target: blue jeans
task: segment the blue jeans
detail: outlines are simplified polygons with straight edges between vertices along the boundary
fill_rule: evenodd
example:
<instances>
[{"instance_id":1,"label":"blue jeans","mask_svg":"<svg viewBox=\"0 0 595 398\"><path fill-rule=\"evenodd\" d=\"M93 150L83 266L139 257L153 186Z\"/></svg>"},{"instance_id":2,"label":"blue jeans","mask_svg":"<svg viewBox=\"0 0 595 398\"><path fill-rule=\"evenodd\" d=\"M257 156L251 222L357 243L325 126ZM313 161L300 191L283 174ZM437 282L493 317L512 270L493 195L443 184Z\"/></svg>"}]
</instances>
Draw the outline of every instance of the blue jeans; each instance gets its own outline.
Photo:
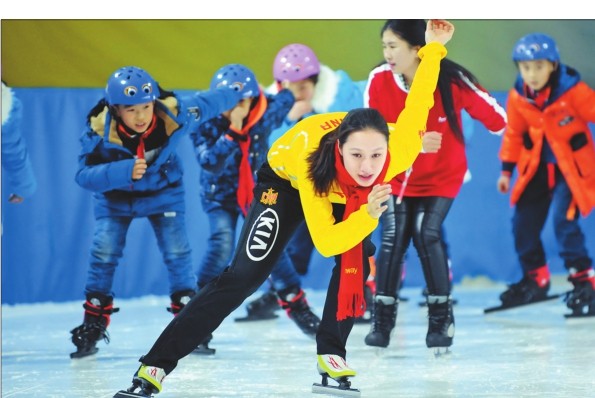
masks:
<instances>
[{"instance_id":1,"label":"blue jeans","mask_svg":"<svg viewBox=\"0 0 595 398\"><path fill-rule=\"evenodd\" d=\"M210 202L208 208L207 214L210 227L210 234L207 241L207 248L200 265L197 276L197 281L199 289L203 287L222 273L229 264L235 247L235 234L238 220L240 216L240 212L237 205L227 206ZM271 277L273 286L276 290L280 290L296 286L301 288L301 281L286 251L284 251L271 272Z\"/></svg>"},{"instance_id":2,"label":"blue jeans","mask_svg":"<svg viewBox=\"0 0 595 398\"><path fill-rule=\"evenodd\" d=\"M305 275L308 271L311 258L314 249L314 245L306 224L304 220L296 230L289 243L286 250L292 263L297 272L301 275Z\"/></svg>"},{"instance_id":3,"label":"blue jeans","mask_svg":"<svg viewBox=\"0 0 595 398\"><path fill-rule=\"evenodd\" d=\"M85 293L96 292L113 296L112 287L114 274L119 260L122 256L126 240L126 234L134 217L121 216L117 217L103 217L96 219L94 235L90 256L90 262ZM170 294L184 290L196 290L196 282L192 267L191 250L186 232L185 219L185 214L178 212L175 216L166 216L162 214L153 215L148 217L157 239L158 245L163 257L164 262L168 270Z\"/></svg>"},{"instance_id":4,"label":"blue jeans","mask_svg":"<svg viewBox=\"0 0 595 398\"><path fill-rule=\"evenodd\" d=\"M530 271L545 265L547 261L540 235L551 207L554 231L560 256L563 260L566 269L573 268L578 271L587 270L593 263L587 252L585 238L578 222L579 211L571 221L566 218L566 213L572 200L572 194L565 180L556 166L555 185L551 191L547 186L547 172L544 167L540 167L536 175L528 185L516 205L513 218L513 230L515 245L519 260L525 274Z\"/></svg>"}]
</instances>

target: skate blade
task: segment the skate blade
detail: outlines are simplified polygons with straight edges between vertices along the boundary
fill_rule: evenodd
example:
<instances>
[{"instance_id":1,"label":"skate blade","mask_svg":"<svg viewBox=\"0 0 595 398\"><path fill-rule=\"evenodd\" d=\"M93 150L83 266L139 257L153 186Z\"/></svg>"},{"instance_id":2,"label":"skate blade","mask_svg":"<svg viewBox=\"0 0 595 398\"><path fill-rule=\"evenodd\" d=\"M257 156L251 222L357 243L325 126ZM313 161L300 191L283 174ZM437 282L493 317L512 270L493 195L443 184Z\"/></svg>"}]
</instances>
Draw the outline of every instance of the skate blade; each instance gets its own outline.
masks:
<instances>
[{"instance_id":1,"label":"skate blade","mask_svg":"<svg viewBox=\"0 0 595 398\"><path fill-rule=\"evenodd\" d=\"M192 351L192 354L200 355L204 355L208 356L211 355L215 355L216 349L208 347L203 347L205 346L200 345Z\"/></svg>"},{"instance_id":2,"label":"skate blade","mask_svg":"<svg viewBox=\"0 0 595 398\"><path fill-rule=\"evenodd\" d=\"M356 397L360 397L361 393L359 389L347 388L340 388L337 386L324 385L319 383L313 383L312 388L312 393L321 394L328 394L337 396Z\"/></svg>"},{"instance_id":3,"label":"skate blade","mask_svg":"<svg viewBox=\"0 0 595 398\"><path fill-rule=\"evenodd\" d=\"M565 295L567 293L561 293L557 294L552 294L545 297L541 299L526 303L515 305L502 305L486 308L484 310L484 314L501 311L514 309L541 303L557 299Z\"/></svg>"},{"instance_id":4,"label":"skate blade","mask_svg":"<svg viewBox=\"0 0 595 398\"><path fill-rule=\"evenodd\" d=\"M447 358L451 356L452 352L449 347L432 347L430 348L429 349L431 353L432 353L434 358Z\"/></svg>"},{"instance_id":5,"label":"skate blade","mask_svg":"<svg viewBox=\"0 0 595 398\"><path fill-rule=\"evenodd\" d=\"M279 316L275 314L266 314L268 315L260 316L251 316L249 315L244 317L236 318L233 320L236 322L250 322L259 321L270 320L278 318Z\"/></svg>"},{"instance_id":6,"label":"skate blade","mask_svg":"<svg viewBox=\"0 0 595 398\"><path fill-rule=\"evenodd\" d=\"M96 347L91 348L93 349L85 350L81 350L71 353L70 354L70 358L73 359L79 359L83 358L88 357L97 353L98 352L98 348Z\"/></svg>"},{"instance_id":7,"label":"skate blade","mask_svg":"<svg viewBox=\"0 0 595 398\"><path fill-rule=\"evenodd\" d=\"M150 398L154 396L152 395L146 395L146 394L130 392L125 390L120 390L120 391L116 393L113 397L114 398L126 398L133 397Z\"/></svg>"},{"instance_id":8,"label":"skate blade","mask_svg":"<svg viewBox=\"0 0 595 398\"><path fill-rule=\"evenodd\" d=\"M568 321L574 320L572 321L581 320L595 320L595 313L572 313L568 314L564 314L565 319L570 320Z\"/></svg>"}]
</instances>

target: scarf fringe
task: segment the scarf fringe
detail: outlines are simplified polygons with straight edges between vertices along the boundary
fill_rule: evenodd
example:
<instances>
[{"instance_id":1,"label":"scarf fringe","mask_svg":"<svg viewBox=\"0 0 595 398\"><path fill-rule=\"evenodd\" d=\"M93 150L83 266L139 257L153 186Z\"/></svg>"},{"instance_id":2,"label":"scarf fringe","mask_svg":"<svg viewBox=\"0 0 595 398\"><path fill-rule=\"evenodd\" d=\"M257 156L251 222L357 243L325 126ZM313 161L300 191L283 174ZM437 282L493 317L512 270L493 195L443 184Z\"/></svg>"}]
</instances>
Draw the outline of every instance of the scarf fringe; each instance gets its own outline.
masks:
<instances>
[{"instance_id":1,"label":"scarf fringe","mask_svg":"<svg viewBox=\"0 0 595 398\"><path fill-rule=\"evenodd\" d=\"M337 310L337 320L340 321L347 319L349 317L357 318L363 316L365 312L366 308L366 304L363 293L362 295L357 293L352 296L352 300L341 300L342 295L339 295L338 305Z\"/></svg>"}]
</instances>

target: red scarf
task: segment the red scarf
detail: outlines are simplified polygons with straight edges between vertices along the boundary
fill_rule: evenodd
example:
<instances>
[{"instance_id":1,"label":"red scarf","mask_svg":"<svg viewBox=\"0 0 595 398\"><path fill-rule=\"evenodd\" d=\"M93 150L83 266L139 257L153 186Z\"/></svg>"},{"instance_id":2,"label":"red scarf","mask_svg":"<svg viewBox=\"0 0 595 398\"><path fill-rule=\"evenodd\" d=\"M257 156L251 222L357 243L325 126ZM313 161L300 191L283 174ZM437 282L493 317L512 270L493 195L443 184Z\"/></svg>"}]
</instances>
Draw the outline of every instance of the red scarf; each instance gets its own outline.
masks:
<instances>
[{"instance_id":1,"label":"red scarf","mask_svg":"<svg viewBox=\"0 0 595 398\"><path fill-rule=\"evenodd\" d=\"M249 131L262 117L267 108L267 100L265 95L261 91L259 97L258 102L252 111L250 111L247 122L240 131L230 128L233 131L246 138L238 140L238 144L241 150L242 156L238 172L238 179L237 202L244 216L247 214L247 211L253 199L253 190L255 185L254 178L249 159L249 149L251 140Z\"/></svg>"},{"instance_id":2,"label":"red scarf","mask_svg":"<svg viewBox=\"0 0 595 398\"><path fill-rule=\"evenodd\" d=\"M139 142L136 150L136 154L138 159L145 159L145 145L144 141L155 129L157 125L157 118L155 114L154 114L149 126L145 132L140 136ZM119 132L129 138L133 138L133 135L128 133L126 126L122 124L118 124L118 128Z\"/></svg>"},{"instance_id":3,"label":"red scarf","mask_svg":"<svg viewBox=\"0 0 595 398\"><path fill-rule=\"evenodd\" d=\"M526 97L532 99L536 105L540 110L544 109L546 103L550 96L551 91L551 87L547 86L539 91L537 92L528 87L528 85L524 84L525 93Z\"/></svg>"},{"instance_id":4,"label":"red scarf","mask_svg":"<svg viewBox=\"0 0 595 398\"><path fill-rule=\"evenodd\" d=\"M363 290L364 281L363 278L364 271L362 262L363 260L363 248L362 241L351 249L341 255L341 270L338 297L337 318L338 322L349 317L360 317L364 314L366 307ZM335 166L337 174L337 181L341 189L346 196L346 205L343 220L346 220L350 214L360 209L362 205L367 203L368 195L371 191L373 186L384 182L387 170L390 163L390 153L387 153L387 157L385 163L381 172L372 185L365 187L360 186L349 174L344 166L342 158L339 152L339 144L338 140L335 149Z\"/></svg>"}]
</instances>

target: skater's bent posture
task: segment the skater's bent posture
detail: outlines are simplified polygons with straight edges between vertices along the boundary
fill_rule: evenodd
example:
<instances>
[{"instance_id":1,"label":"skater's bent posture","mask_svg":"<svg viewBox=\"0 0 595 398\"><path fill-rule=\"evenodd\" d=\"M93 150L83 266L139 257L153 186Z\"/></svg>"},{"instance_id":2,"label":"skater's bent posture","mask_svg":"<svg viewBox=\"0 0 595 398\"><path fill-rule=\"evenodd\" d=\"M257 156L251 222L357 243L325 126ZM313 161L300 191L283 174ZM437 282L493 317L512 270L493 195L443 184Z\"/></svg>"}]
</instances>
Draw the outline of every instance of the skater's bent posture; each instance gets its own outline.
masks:
<instances>
[{"instance_id":1,"label":"skater's bent posture","mask_svg":"<svg viewBox=\"0 0 595 398\"><path fill-rule=\"evenodd\" d=\"M421 154L407 172L397 175L391 182L393 190L388 209L381 217L382 233L381 245L376 261L376 288L371 329L365 339L367 346L387 347L390 342L390 334L395 326L398 307L398 291L403 270L403 259L412 240L417 251L427 286L428 324L426 347L440 351L452 345L454 334L454 316L452 306L448 259L442 234L443 223L462 185L467 168L461 113L465 109L472 118L478 120L492 133L501 135L506 125L506 112L489 93L481 87L473 74L457 63L445 58L441 62L438 84L434 94L436 104L430 111L427 122L427 131L437 131L442 135L441 148L437 153ZM367 106L378 109L388 122L396 121L409 99L409 86L418 70L420 62L417 52L424 43L425 22L419 19L413 20L387 20L381 30L383 52L386 62L373 70L370 74L364 100Z\"/></svg>"},{"instance_id":2,"label":"skater's bent posture","mask_svg":"<svg viewBox=\"0 0 595 398\"><path fill-rule=\"evenodd\" d=\"M80 138L82 147L75 181L83 188L93 192L94 201L95 229L90 255L90 263L85 289L84 322L72 330L72 341L78 349L71 357L79 357L93 354L97 351L96 342L102 339L109 341L107 329L114 310L112 289L114 274L125 245L127 231L133 219L145 217L150 221L169 274L172 313L177 314L195 292L196 283L191 260L191 251L186 232L182 161L174 151L180 138L189 130L237 104L241 98L241 93L227 87L184 99L159 87L157 82L143 69L133 66L125 66L110 74L105 91L105 97L98 102L89 113L86 130Z\"/></svg>"},{"instance_id":3,"label":"skater's bent posture","mask_svg":"<svg viewBox=\"0 0 595 398\"><path fill-rule=\"evenodd\" d=\"M175 369L179 360L187 355L233 311L265 281L295 229L304 218L316 247L324 256L335 256L336 263L329 285L321 322L316 336L319 373L341 380L357 373L346 364L346 341L356 318L365 310L363 289L369 268L368 257L373 251L370 237L390 195L390 186L385 182L409 167L423 148L434 148L438 139L434 133L423 134L429 110L433 105L433 97L441 59L447 54L444 45L453 36L454 28L448 21L431 20L426 27L427 45L420 49L421 63L412 86L406 107L395 124L388 125L379 112L373 109L357 108L348 113L340 112L315 115L301 121L279 138L268 152L268 161L260 168L253 202L245 220L232 262L220 276L200 290L179 315L169 323L147 354L143 356L128 392L122 391L114 396L147 396L161 391L163 378Z\"/></svg>"},{"instance_id":4,"label":"skater's bent posture","mask_svg":"<svg viewBox=\"0 0 595 398\"><path fill-rule=\"evenodd\" d=\"M502 173L497 182L498 192L505 193L509 192L512 172L516 166L519 175L511 191L511 204L515 205L512 224L516 251L523 271L523 278L499 296L504 306L520 305L546 298L550 285L550 275L540 235L550 209L560 254L569 273L568 279L573 285L573 290L566 299L567 305L574 313L595 315L595 274L585 244L585 238L578 222L579 215L586 217L595 206L595 148L588 124L595 122L595 91L585 84L576 70L561 63L557 46L553 38L541 33L531 33L521 38L514 46L512 58L519 70L514 86L509 93L507 109L508 125L504 134L499 156L502 163Z\"/></svg>"}]
</instances>

